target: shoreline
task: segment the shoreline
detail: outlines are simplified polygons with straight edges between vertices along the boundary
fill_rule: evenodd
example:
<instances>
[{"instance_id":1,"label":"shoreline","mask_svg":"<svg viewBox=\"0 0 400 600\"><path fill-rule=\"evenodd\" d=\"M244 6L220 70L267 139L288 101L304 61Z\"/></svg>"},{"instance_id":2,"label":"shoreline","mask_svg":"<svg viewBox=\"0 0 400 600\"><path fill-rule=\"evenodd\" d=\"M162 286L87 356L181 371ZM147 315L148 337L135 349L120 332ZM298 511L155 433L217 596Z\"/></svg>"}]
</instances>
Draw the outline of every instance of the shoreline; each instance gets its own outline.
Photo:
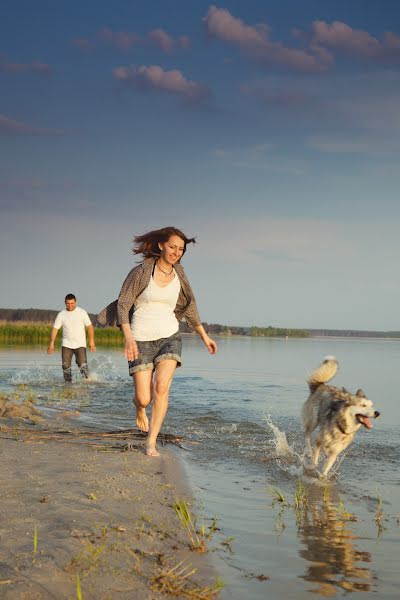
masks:
<instances>
[{"instance_id":1,"label":"shoreline","mask_svg":"<svg viewBox=\"0 0 400 600\"><path fill-rule=\"evenodd\" d=\"M0 438L2 489L2 521L0 525L0 587L2 599L79 599L78 586L83 599L92 598L97 600L119 598L140 600L171 597L171 590L179 584L183 590L208 590L208 598L214 598L216 574L209 558L190 549L187 535L175 512L174 505L177 499L190 498L189 483L176 452L164 447L160 459L149 459L137 447L125 452L105 444L93 444L83 440L52 439L52 428L33 429L0 425ZM196 573L179 583L172 570L183 561L187 573L196 568Z\"/></svg>"},{"instance_id":2,"label":"shoreline","mask_svg":"<svg viewBox=\"0 0 400 600\"><path fill-rule=\"evenodd\" d=\"M236 334L226 334L218 333L213 335L216 339L227 340L264 340L280 342L297 342L321 340L356 341L364 340L367 341L391 341L395 342L400 341L400 336L388 335L325 335L311 334L307 336L268 336L260 335L256 336ZM43 354L47 354L47 336L46 340L30 341L26 341L26 339L10 338L11 339L3 338L0 330L0 351L5 350L10 351L18 351L25 349L43 349ZM118 340L106 341L104 339L96 342L97 351L115 350L118 349L123 351L122 335ZM191 332L181 332L182 338L196 338L198 334ZM61 352L61 338L57 338L55 346L55 355ZM89 352L88 357L93 356Z\"/></svg>"}]
</instances>

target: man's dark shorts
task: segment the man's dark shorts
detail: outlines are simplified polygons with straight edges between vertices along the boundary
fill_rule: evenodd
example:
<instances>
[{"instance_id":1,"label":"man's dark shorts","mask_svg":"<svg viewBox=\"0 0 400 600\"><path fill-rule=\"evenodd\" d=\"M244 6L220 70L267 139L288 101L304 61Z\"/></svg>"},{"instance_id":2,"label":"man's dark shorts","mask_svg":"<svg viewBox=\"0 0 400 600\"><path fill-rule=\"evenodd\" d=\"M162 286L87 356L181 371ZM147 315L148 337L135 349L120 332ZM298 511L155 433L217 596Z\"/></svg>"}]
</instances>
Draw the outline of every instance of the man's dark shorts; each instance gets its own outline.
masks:
<instances>
[{"instance_id":1,"label":"man's dark shorts","mask_svg":"<svg viewBox=\"0 0 400 600\"><path fill-rule=\"evenodd\" d=\"M160 361L165 360L175 360L177 363L177 367L180 367L182 363L181 355L182 351L182 339L180 333L178 332L169 337L151 341L137 341L139 356L135 361L128 361L129 369L129 373L132 377L134 373L146 370L153 370Z\"/></svg>"},{"instance_id":2,"label":"man's dark shorts","mask_svg":"<svg viewBox=\"0 0 400 600\"><path fill-rule=\"evenodd\" d=\"M62 346L61 350L62 356L62 366L64 378L66 382L72 382L72 374L71 367L72 357L75 356L75 360L80 370L82 375L86 378L88 378L88 371L87 358L86 347L81 347L74 349L72 349Z\"/></svg>"}]
</instances>

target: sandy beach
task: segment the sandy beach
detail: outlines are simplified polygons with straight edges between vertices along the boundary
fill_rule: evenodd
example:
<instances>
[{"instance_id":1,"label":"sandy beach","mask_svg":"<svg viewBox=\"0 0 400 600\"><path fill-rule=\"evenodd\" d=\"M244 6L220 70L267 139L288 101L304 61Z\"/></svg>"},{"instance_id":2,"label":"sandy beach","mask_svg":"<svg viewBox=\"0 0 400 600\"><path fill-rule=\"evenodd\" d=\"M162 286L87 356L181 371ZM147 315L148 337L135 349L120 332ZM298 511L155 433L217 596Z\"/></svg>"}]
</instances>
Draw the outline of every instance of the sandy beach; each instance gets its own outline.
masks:
<instances>
[{"instance_id":1,"label":"sandy beach","mask_svg":"<svg viewBox=\"0 0 400 600\"><path fill-rule=\"evenodd\" d=\"M189 497L175 451L164 447L160 459L150 459L143 454L139 444L100 438L61 434L62 424L27 426L24 421L2 420L0 435L1 460L0 471L2 480L0 538L0 597L6 599L115 599L150 599L170 597L210 598L216 577L207 556L190 550L186 533L174 510L176 498ZM186 579L182 578L193 569L197 572ZM176 575L185 567L181 578Z\"/></svg>"},{"instance_id":2,"label":"sandy beach","mask_svg":"<svg viewBox=\"0 0 400 600\"><path fill-rule=\"evenodd\" d=\"M126 361L119 349L100 350L90 364L94 381L81 382L78 375L73 385L65 386L57 359L43 355L43 349L0 349L0 440L2 479L0 522L0 598L78 598L78 575L82 598L171 598L177 578L165 576L168 566L184 561L199 569L191 578L202 588L214 586L217 574L225 584L218 597L222 600L277 600L281 598L307 600L310 596L337 597L356 592L368 600L378 594L386 600L398 597L399 487L398 458L400 419L396 390L399 342L336 340L294 340L284 341L220 338L220 363L213 365L196 338L185 338L185 367L177 375L163 435L168 442L182 443L184 450L169 443L161 449L161 461L149 461L139 450L144 440L132 428L132 386L126 375ZM337 381L355 390L360 383L382 413L372 431L360 432L329 482L320 482L303 476L302 457L304 442L298 416L305 394L304 374L315 356L340 355L344 372ZM215 517L217 523L206 555L189 551L186 533L171 507L177 497L190 499L190 493L196 498L190 509L208 529ZM179 590L180 597L210 599L210 590L195 591ZM168 582L170 594L159 592ZM185 478L179 473L183 461Z\"/></svg>"}]
</instances>

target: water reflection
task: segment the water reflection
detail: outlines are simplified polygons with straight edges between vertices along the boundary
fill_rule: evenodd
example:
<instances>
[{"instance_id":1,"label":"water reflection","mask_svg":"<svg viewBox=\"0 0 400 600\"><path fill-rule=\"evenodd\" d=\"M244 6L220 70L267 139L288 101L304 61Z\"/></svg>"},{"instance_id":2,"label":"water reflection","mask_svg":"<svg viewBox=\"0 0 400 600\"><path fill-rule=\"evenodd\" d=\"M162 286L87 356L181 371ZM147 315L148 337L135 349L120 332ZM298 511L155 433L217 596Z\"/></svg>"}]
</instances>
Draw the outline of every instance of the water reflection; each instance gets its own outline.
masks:
<instances>
[{"instance_id":1,"label":"water reflection","mask_svg":"<svg viewBox=\"0 0 400 600\"><path fill-rule=\"evenodd\" d=\"M371 591L374 578L370 569L366 564L371 563L371 554L366 551L361 551L356 548L356 544L359 540L352 531L349 522L357 518L353 515L347 513L334 490L309 489L308 508L297 511L298 536L302 545L299 551L300 556L309 563L305 573L299 577L314 584L308 591L324 596L335 596L339 588L348 592L366 592Z\"/></svg>"}]
</instances>

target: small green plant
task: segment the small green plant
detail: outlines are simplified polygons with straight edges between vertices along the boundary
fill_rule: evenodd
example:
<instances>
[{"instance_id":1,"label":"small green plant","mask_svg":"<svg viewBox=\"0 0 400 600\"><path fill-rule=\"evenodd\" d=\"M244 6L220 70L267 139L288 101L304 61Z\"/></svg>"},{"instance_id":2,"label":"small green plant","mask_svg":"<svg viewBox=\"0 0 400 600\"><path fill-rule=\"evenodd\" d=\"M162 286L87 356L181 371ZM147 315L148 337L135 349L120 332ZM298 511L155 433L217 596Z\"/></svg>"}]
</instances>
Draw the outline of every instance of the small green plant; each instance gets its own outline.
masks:
<instances>
[{"instance_id":1,"label":"small green plant","mask_svg":"<svg viewBox=\"0 0 400 600\"><path fill-rule=\"evenodd\" d=\"M231 545L235 538L235 536L231 536L227 538L223 540L222 539L221 545L225 550L231 552L229 553L233 553L233 550Z\"/></svg>"},{"instance_id":2,"label":"small green plant","mask_svg":"<svg viewBox=\"0 0 400 600\"><path fill-rule=\"evenodd\" d=\"M37 553L38 545L38 533L36 524L34 528L33 546L33 550L34 560L35 558Z\"/></svg>"},{"instance_id":3,"label":"small green plant","mask_svg":"<svg viewBox=\"0 0 400 600\"><path fill-rule=\"evenodd\" d=\"M28 384L24 383L21 383L17 385L17 389L21 390L22 391L27 391L29 388Z\"/></svg>"},{"instance_id":4,"label":"small green plant","mask_svg":"<svg viewBox=\"0 0 400 600\"><path fill-rule=\"evenodd\" d=\"M202 552L206 552L208 544L216 527L216 521L215 517L213 523L207 532L206 527L203 523L198 532L197 527L197 521L196 517L192 518L189 508L185 499L181 501L177 500L174 505L175 512L186 530L190 541L190 547L193 551Z\"/></svg>"},{"instance_id":5,"label":"small green plant","mask_svg":"<svg viewBox=\"0 0 400 600\"><path fill-rule=\"evenodd\" d=\"M276 501L285 506L289 506L288 502L287 502L286 498L280 489L276 486L269 486L268 488L269 494L272 496L274 504Z\"/></svg>"},{"instance_id":6,"label":"small green plant","mask_svg":"<svg viewBox=\"0 0 400 600\"><path fill-rule=\"evenodd\" d=\"M225 585L220 578L217 578L213 587L200 587L190 580L191 577L197 570L190 565L186 565L182 562L180 562L172 567L163 567L159 570L158 574L151 578L150 583L151 590L167 595L176 596L193 600L212 600Z\"/></svg>"},{"instance_id":7,"label":"small green plant","mask_svg":"<svg viewBox=\"0 0 400 600\"><path fill-rule=\"evenodd\" d=\"M83 600L83 596L82 595L80 579L79 574L77 574L76 582L76 586L77 600Z\"/></svg>"},{"instance_id":8,"label":"small green plant","mask_svg":"<svg viewBox=\"0 0 400 600\"><path fill-rule=\"evenodd\" d=\"M384 514L382 506L382 500L381 496L378 496L377 502L377 506L374 519L378 529L378 536L381 535L385 528L383 525L383 518Z\"/></svg>"},{"instance_id":9,"label":"small green plant","mask_svg":"<svg viewBox=\"0 0 400 600\"><path fill-rule=\"evenodd\" d=\"M79 569L81 573L86 573L95 568L99 560L100 556L104 551L106 547L105 545L97 546L93 546L91 542L88 541L82 551L72 559L70 564L67 568L67 570L75 569Z\"/></svg>"},{"instance_id":10,"label":"small green plant","mask_svg":"<svg viewBox=\"0 0 400 600\"><path fill-rule=\"evenodd\" d=\"M357 516L353 513L351 513L346 510L342 499L340 497L339 502L339 504L336 510L338 515L342 520L347 521L357 521Z\"/></svg>"},{"instance_id":11,"label":"small green plant","mask_svg":"<svg viewBox=\"0 0 400 600\"><path fill-rule=\"evenodd\" d=\"M308 495L304 488L302 481L299 479L297 488L296 489L294 493L294 497L295 507L296 510L304 509L308 508Z\"/></svg>"},{"instance_id":12,"label":"small green plant","mask_svg":"<svg viewBox=\"0 0 400 600\"><path fill-rule=\"evenodd\" d=\"M145 523L150 525L152 523L152 519L150 515L147 513L143 512L141 516L142 521Z\"/></svg>"},{"instance_id":13,"label":"small green plant","mask_svg":"<svg viewBox=\"0 0 400 600\"><path fill-rule=\"evenodd\" d=\"M216 532L218 528L217 525L217 519L214 515L211 526L209 528L209 534L210 536L214 534L215 530Z\"/></svg>"},{"instance_id":14,"label":"small green plant","mask_svg":"<svg viewBox=\"0 0 400 600\"><path fill-rule=\"evenodd\" d=\"M278 536L282 535L282 534L286 527L285 523L283 519L283 513L285 512L285 508L282 508L278 514L277 515L275 523L275 531Z\"/></svg>"}]
</instances>

